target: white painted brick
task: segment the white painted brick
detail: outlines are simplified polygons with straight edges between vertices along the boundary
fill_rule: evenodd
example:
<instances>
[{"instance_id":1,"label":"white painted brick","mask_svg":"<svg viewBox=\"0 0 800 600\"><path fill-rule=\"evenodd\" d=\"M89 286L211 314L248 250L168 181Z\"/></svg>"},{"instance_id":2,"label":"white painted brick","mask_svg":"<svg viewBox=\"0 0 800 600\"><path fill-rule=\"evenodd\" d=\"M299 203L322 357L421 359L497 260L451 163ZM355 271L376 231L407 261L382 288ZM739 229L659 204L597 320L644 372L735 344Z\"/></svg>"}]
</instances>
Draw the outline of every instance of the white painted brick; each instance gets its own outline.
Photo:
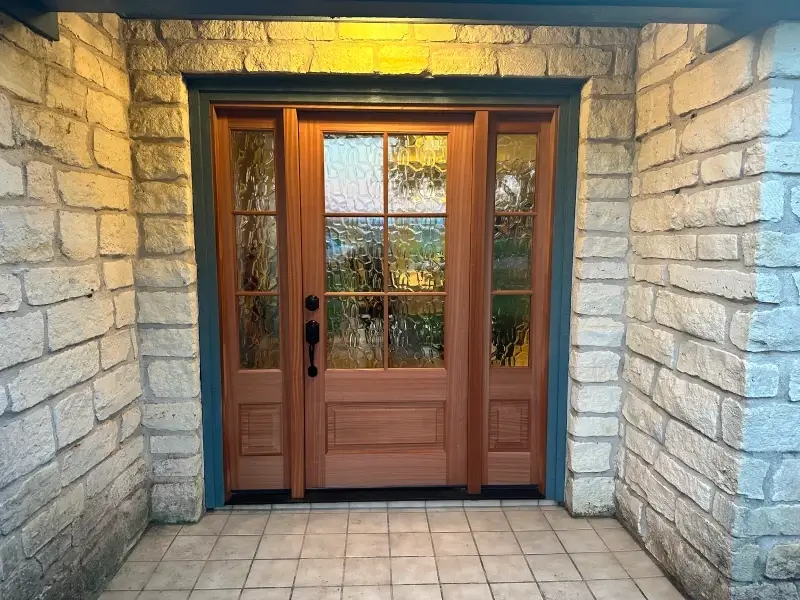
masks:
<instances>
[{"instance_id":1,"label":"white painted brick","mask_svg":"<svg viewBox=\"0 0 800 600\"><path fill-rule=\"evenodd\" d=\"M628 326L626 334L626 344L632 350L667 366L673 366L675 361L675 351L677 346L674 335L666 331L631 322Z\"/></svg>"}]
</instances>

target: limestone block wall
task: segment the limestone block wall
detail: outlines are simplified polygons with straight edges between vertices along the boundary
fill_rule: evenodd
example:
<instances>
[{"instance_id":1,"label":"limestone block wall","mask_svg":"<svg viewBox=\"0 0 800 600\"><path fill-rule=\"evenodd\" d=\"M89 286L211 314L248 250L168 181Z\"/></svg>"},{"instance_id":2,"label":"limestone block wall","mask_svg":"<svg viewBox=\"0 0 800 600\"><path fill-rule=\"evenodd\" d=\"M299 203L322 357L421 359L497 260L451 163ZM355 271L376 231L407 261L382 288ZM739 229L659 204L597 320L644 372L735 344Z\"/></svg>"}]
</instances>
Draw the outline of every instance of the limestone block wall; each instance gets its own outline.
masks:
<instances>
[{"instance_id":1,"label":"limestone block wall","mask_svg":"<svg viewBox=\"0 0 800 600\"><path fill-rule=\"evenodd\" d=\"M138 236L130 192L132 174L128 134L129 87L117 16L64 14L60 18L61 41L51 44L5 17L0 24L0 597L7 600L84 598L96 594L137 539L148 519L148 467L145 460L138 399L141 393L135 323L135 298L132 257L137 252Z\"/></svg>"},{"instance_id":2,"label":"limestone block wall","mask_svg":"<svg viewBox=\"0 0 800 600\"><path fill-rule=\"evenodd\" d=\"M568 504L581 514L611 514L614 510L614 480L621 387L628 209L633 158L635 30L435 24L324 22L170 21L133 20L125 22L132 95L130 114L136 206L139 214L142 252L135 268L144 377L143 418L153 459L153 518L167 521L196 519L202 509L201 408L198 379L196 267L191 202L187 97L182 73L355 73L436 76L461 75L589 78L581 101L580 192L577 201L577 253L573 291L573 349L570 359L572 384L569 435Z\"/></svg>"},{"instance_id":3,"label":"limestone block wall","mask_svg":"<svg viewBox=\"0 0 800 600\"><path fill-rule=\"evenodd\" d=\"M797 201L800 191L792 173L800 173L798 94L797 26L786 24L764 34L753 35L715 53L706 53L704 26L656 25L643 28L638 51L637 87L636 160L631 207L625 374L628 387L624 403L617 490L618 514L643 541L646 547L694 598L797 598L798 542L800 516L797 464L791 453L800 451L798 393L797 353L800 349L798 291L800 243Z\"/></svg>"}]
</instances>

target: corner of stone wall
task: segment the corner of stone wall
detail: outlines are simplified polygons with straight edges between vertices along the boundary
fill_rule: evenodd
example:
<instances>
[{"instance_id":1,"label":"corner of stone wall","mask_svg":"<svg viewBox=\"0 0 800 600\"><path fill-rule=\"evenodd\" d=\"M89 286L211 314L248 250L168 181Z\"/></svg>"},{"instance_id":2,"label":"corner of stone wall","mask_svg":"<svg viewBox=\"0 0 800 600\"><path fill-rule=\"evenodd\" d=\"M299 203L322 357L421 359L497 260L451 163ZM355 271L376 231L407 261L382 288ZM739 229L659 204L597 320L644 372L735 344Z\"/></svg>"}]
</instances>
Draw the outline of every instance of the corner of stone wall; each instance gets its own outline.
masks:
<instances>
[{"instance_id":1,"label":"corner of stone wall","mask_svg":"<svg viewBox=\"0 0 800 600\"><path fill-rule=\"evenodd\" d=\"M140 423L140 386L132 260L137 251L137 226L131 204L131 161L127 114L129 92L117 15L61 14L59 42L48 42L7 17L0 19L0 343L0 598L62 599L97 595L141 534L148 520L148 470Z\"/></svg>"}]
</instances>

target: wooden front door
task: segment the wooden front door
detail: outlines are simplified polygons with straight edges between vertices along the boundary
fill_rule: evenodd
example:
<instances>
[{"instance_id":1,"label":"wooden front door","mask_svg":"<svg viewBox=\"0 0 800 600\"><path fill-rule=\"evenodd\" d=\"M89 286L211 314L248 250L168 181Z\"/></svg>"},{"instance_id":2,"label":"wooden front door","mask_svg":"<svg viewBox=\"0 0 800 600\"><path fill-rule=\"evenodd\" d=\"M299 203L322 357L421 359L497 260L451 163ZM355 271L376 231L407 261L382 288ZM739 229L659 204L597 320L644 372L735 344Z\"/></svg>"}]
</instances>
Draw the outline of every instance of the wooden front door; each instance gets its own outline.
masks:
<instances>
[{"instance_id":1,"label":"wooden front door","mask_svg":"<svg viewBox=\"0 0 800 600\"><path fill-rule=\"evenodd\" d=\"M223 430L227 494L253 490L291 490L292 497L302 497L308 489L452 486L479 492L484 485L544 485L552 194L554 110L368 110L290 107L215 107L212 117L223 367Z\"/></svg>"}]
</instances>

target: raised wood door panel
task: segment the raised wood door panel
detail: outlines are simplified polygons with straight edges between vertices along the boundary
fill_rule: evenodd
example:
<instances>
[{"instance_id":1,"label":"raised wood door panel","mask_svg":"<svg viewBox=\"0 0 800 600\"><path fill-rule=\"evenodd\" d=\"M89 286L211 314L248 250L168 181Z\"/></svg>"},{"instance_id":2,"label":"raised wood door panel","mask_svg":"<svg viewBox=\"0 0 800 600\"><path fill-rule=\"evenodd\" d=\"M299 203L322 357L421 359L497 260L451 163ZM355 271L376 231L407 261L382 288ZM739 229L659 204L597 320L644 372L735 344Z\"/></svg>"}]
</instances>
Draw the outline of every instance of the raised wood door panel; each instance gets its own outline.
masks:
<instances>
[{"instance_id":1,"label":"raised wood door panel","mask_svg":"<svg viewBox=\"0 0 800 600\"><path fill-rule=\"evenodd\" d=\"M318 376L306 376L306 484L308 488L462 485L466 482L467 343L469 310L468 272L471 195L472 143L471 118L456 115L442 119L417 115L308 114L300 118L301 178L304 265L303 280L304 294L320 297L319 310L306 312L305 318L319 321L321 328L320 344L314 353Z\"/></svg>"}]
</instances>

